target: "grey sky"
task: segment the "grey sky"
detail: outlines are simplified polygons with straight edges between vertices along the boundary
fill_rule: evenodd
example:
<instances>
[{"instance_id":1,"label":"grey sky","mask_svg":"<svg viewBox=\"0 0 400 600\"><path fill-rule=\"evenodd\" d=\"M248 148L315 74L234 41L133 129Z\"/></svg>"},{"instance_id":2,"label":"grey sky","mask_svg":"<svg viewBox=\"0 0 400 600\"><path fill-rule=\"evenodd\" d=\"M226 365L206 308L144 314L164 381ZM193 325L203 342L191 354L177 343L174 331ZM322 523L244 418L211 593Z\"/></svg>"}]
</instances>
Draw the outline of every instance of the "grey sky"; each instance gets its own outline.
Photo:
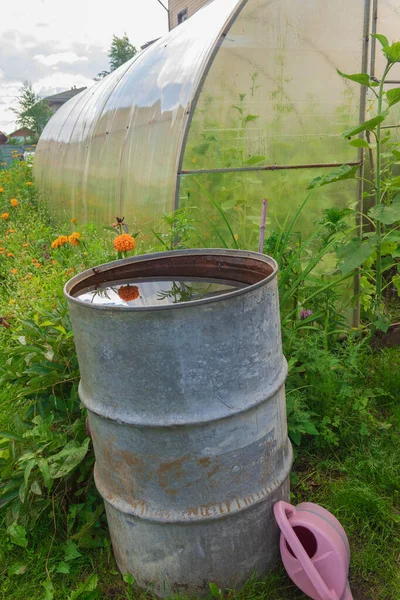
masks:
<instances>
[{"instance_id":1,"label":"grey sky","mask_svg":"<svg viewBox=\"0 0 400 600\"><path fill-rule=\"evenodd\" d=\"M10 133L15 127L14 116L10 109L15 103L15 98L24 80L30 81L38 94L45 96L59 92L74 86L79 87L92 85L94 75L109 67L107 54L113 34L121 36L126 32L132 43L138 48L147 41L161 36L167 32L167 13L156 0L115 0L106 3L99 0L18 0L18 2L8 2L3 8L0 23L0 130Z\"/></svg>"}]
</instances>

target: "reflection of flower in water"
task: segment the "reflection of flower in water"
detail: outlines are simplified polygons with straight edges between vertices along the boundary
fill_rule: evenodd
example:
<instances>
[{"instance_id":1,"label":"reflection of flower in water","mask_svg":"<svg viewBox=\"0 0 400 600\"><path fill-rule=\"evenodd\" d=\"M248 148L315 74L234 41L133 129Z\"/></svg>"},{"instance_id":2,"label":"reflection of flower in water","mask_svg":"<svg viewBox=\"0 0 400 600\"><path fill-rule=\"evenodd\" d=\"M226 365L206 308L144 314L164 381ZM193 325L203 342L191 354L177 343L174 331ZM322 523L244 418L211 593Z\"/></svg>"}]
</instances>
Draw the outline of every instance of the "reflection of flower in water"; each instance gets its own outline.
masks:
<instances>
[{"instance_id":1,"label":"reflection of flower in water","mask_svg":"<svg viewBox=\"0 0 400 600\"><path fill-rule=\"evenodd\" d=\"M138 287L137 286L125 285L127 286L123 286L118 289L118 294L121 299L127 302L132 301L136 299L140 296Z\"/></svg>"}]
</instances>

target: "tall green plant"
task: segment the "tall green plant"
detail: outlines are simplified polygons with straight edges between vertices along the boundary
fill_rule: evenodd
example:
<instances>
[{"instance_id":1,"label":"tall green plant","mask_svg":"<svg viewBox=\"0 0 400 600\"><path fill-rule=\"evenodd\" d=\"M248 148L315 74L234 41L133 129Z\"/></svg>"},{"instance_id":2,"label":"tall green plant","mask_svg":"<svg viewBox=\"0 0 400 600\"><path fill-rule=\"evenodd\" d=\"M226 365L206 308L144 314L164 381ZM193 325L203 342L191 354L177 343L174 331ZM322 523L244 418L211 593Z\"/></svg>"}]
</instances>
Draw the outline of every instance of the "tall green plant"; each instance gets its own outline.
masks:
<instances>
[{"instance_id":1,"label":"tall green plant","mask_svg":"<svg viewBox=\"0 0 400 600\"><path fill-rule=\"evenodd\" d=\"M369 290L373 289L372 318L374 326L386 330L389 323L384 314L383 299L383 291L388 285L393 284L400 293L400 275L389 277L389 282L385 284L385 275L398 265L400 238L399 226L400 222L400 177L394 177L393 166L400 164L400 144L391 139L391 127L383 125L390 115L392 107L400 101L400 88L385 90L388 75L395 64L400 62L400 41L390 45L385 35L377 34L373 36L381 43L386 62L380 81L365 73L355 74L346 74L338 70L339 75L368 88L376 98L377 112L376 116L355 127L346 130L343 135L355 147L366 149L373 158L372 171L372 179L365 182L371 186L375 204L365 216L372 229L351 241L342 251L340 267L344 274L361 267ZM365 133L368 139L362 139Z\"/></svg>"}]
</instances>

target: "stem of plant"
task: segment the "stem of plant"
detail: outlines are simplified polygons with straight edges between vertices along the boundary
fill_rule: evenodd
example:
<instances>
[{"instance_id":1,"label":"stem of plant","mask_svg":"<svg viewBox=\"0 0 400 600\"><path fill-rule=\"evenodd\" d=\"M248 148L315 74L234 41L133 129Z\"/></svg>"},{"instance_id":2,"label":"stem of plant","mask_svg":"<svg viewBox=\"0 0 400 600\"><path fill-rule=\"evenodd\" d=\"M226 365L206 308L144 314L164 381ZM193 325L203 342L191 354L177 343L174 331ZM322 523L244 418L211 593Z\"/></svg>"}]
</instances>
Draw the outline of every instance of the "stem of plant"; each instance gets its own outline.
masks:
<instances>
[{"instance_id":1,"label":"stem of plant","mask_svg":"<svg viewBox=\"0 0 400 600\"><path fill-rule=\"evenodd\" d=\"M266 218L267 212L268 200L265 198L262 203L262 215L260 227L259 246L258 251L259 253L263 253L264 242L265 236Z\"/></svg>"},{"instance_id":2,"label":"stem of plant","mask_svg":"<svg viewBox=\"0 0 400 600\"><path fill-rule=\"evenodd\" d=\"M380 221L377 219L376 226L377 243L376 246L376 293L375 316L380 312L382 297L382 283L383 279L382 272L382 229ZM376 129L376 184L375 188L376 196L376 206L382 202L381 194L381 124L379 123ZM383 96L384 92L383 89L386 77L392 65L388 61L379 86L377 111L379 116L382 111Z\"/></svg>"}]
</instances>

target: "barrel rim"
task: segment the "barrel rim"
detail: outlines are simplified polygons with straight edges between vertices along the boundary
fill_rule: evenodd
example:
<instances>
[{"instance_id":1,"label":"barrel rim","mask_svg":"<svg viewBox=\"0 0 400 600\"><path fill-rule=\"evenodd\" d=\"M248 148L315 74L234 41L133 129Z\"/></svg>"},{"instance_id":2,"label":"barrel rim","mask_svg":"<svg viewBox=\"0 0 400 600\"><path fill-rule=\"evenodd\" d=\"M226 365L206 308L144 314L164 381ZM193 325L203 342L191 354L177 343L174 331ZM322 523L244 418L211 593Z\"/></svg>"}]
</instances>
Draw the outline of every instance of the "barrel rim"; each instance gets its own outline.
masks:
<instances>
[{"instance_id":1,"label":"barrel rim","mask_svg":"<svg viewBox=\"0 0 400 600\"><path fill-rule=\"evenodd\" d=\"M109 262L83 271L67 281L64 287L64 294L68 301L79 306L104 311L115 312L142 312L184 309L184 308L195 307L222 301L245 294L265 285L276 277L278 272L278 265L274 258L267 255L252 251L231 249L212 248L208 249L201 248L145 254ZM212 298L207 298L174 304L147 306L127 306L92 304L84 302L70 293L72 289L89 277L105 271L110 271L124 265L135 263L146 262L174 256L186 256L184 255L203 256L234 256L244 258L252 258L268 264L272 269L271 273L259 281L236 290L221 294Z\"/></svg>"}]
</instances>

